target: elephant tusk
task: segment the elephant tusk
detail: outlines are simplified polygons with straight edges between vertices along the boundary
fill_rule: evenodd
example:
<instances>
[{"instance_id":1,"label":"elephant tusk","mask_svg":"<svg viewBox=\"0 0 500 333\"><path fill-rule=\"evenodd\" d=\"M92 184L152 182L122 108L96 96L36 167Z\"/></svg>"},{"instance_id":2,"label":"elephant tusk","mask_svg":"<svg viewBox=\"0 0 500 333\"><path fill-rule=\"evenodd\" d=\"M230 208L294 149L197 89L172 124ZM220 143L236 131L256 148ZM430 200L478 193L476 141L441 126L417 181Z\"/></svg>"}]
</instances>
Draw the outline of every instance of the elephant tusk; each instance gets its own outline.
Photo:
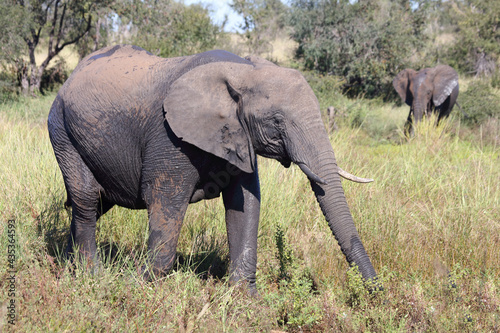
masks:
<instances>
[{"instance_id":1,"label":"elephant tusk","mask_svg":"<svg viewBox=\"0 0 500 333\"><path fill-rule=\"evenodd\" d=\"M303 163L297 163L297 164L304 173L306 174L309 179L319 184L325 185L328 183L325 181L310 170L308 166Z\"/></svg>"},{"instance_id":2,"label":"elephant tusk","mask_svg":"<svg viewBox=\"0 0 500 333\"><path fill-rule=\"evenodd\" d=\"M338 174L342 177L346 179L350 180L354 182L363 183L367 183L375 181L373 179L363 178L358 177L351 174L338 167Z\"/></svg>"}]
</instances>

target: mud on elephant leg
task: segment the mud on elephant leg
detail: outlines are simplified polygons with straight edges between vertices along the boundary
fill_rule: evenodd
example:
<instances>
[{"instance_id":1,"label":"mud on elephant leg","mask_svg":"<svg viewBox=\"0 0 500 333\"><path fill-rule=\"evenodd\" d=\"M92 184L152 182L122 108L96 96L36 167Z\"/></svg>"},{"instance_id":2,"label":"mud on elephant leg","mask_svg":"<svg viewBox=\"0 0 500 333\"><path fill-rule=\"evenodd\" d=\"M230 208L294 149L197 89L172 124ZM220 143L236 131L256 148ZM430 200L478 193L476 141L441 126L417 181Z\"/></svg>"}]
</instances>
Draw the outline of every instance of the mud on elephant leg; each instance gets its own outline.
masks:
<instances>
[{"instance_id":1,"label":"mud on elephant leg","mask_svg":"<svg viewBox=\"0 0 500 333\"><path fill-rule=\"evenodd\" d=\"M97 220L100 215L99 211L108 210L111 206L102 207L99 203L99 190L98 185L93 177L89 178L90 171L82 169L82 181L78 187L69 184L71 196L72 218L67 250L67 256L72 257L76 255L79 259L87 265L93 265L95 269L99 264L99 259L97 253L97 247L95 237ZM84 180L85 178L89 180L86 183Z\"/></svg>"},{"instance_id":2,"label":"mud on elephant leg","mask_svg":"<svg viewBox=\"0 0 500 333\"><path fill-rule=\"evenodd\" d=\"M173 198L159 190L152 190L150 199L147 205L149 221L148 261L148 267L143 267L144 278L149 281L156 277L166 274L172 268L176 255L176 250L181 228L185 213L187 209L189 198L186 191L185 198Z\"/></svg>"}]
</instances>

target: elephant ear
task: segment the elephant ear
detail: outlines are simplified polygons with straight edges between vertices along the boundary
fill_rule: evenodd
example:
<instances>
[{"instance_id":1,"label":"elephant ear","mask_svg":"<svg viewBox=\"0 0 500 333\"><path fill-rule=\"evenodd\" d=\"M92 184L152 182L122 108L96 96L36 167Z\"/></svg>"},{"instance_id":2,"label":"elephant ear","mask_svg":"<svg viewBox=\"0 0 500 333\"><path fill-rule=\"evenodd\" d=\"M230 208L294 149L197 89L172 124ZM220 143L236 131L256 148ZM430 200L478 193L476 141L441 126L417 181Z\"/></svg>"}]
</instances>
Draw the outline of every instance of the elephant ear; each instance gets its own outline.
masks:
<instances>
[{"instance_id":1,"label":"elephant ear","mask_svg":"<svg viewBox=\"0 0 500 333\"><path fill-rule=\"evenodd\" d=\"M411 81L416 72L415 70L411 69L405 69L397 74L393 81L393 86L401 98L407 105L411 106L413 101L413 95L411 89L410 90Z\"/></svg>"},{"instance_id":2,"label":"elephant ear","mask_svg":"<svg viewBox=\"0 0 500 333\"><path fill-rule=\"evenodd\" d=\"M230 82L236 78L233 74L245 71L253 66L234 63L216 62L199 66L184 74L173 83L168 91L163 104L166 120L177 137L203 150L226 160L245 172L252 173L255 169L255 156L247 128L242 118L242 108L241 94L232 87Z\"/></svg>"},{"instance_id":3,"label":"elephant ear","mask_svg":"<svg viewBox=\"0 0 500 333\"><path fill-rule=\"evenodd\" d=\"M440 65L436 67L436 74L434 79L433 100L434 105L437 106L441 105L450 95L455 87L458 85L458 74L454 69L449 66L445 65Z\"/></svg>"}]
</instances>

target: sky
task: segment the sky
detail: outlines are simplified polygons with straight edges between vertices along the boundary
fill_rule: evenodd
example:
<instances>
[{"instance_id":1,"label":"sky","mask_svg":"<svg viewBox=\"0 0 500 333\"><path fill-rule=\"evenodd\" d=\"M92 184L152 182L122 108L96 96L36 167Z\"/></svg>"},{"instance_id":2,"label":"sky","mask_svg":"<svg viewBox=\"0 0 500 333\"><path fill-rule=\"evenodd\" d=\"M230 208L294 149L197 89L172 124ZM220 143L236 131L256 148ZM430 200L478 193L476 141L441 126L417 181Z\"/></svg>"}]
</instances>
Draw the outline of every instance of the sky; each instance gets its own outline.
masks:
<instances>
[{"instance_id":1,"label":"sky","mask_svg":"<svg viewBox=\"0 0 500 333\"><path fill-rule=\"evenodd\" d=\"M233 11L229 5L233 0L183 0L186 5L201 3L205 7L209 8L211 12L210 15L214 23L221 25L224 20L225 15L227 15L228 19L224 30L230 32L241 31L238 26L243 23L243 19L238 14Z\"/></svg>"}]
</instances>

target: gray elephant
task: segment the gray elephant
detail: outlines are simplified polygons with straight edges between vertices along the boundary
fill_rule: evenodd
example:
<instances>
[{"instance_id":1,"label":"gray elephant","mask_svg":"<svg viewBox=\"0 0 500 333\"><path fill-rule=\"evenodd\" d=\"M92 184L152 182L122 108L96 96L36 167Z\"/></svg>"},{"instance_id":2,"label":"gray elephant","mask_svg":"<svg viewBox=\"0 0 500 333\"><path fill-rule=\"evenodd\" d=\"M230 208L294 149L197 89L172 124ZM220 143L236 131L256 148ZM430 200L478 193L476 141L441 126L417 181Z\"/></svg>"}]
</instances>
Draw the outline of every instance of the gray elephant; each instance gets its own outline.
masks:
<instances>
[{"instance_id":1,"label":"gray elephant","mask_svg":"<svg viewBox=\"0 0 500 333\"><path fill-rule=\"evenodd\" d=\"M287 168L294 161L309 178L312 188L329 225L349 263L356 263L365 280L376 281L376 273L357 232L342 189L337 163L322 120L318 101L303 76L297 71L280 67L260 58L241 58L228 52L218 50L185 57L163 59L135 46L120 45L99 50L83 59L60 90L52 106L48 119L48 129L56 158L62 172L68 198L67 204L72 206L71 230L68 251L97 263L95 232L97 220L114 205L135 209L148 209L150 267L143 272L146 278L167 272L173 265L182 222L189 203L222 195L225 209L230 258L230 282L243 281L254 292L257 255L257 239L260 205L259 177L256 155L276 159Z\"/></svg>"},{"instance_id":2,"label":"gray elephant","mask_svg":"<svg viewBox=\"0 0 500 333\"><path fill-rule=\"evenodd\" d=\"M427 116L434 112L438 115L438 122L449 115L455 104L459 93L458 74L453 68L447 65L439 65L435 67L423 69L417 72L412 69L406 69L397 74L393 81L393 86L403 101L410 106L410 111L406 125L406 132L413 132L412 121L419 122L425 114Z\"/></svg>"}]
</instances>

